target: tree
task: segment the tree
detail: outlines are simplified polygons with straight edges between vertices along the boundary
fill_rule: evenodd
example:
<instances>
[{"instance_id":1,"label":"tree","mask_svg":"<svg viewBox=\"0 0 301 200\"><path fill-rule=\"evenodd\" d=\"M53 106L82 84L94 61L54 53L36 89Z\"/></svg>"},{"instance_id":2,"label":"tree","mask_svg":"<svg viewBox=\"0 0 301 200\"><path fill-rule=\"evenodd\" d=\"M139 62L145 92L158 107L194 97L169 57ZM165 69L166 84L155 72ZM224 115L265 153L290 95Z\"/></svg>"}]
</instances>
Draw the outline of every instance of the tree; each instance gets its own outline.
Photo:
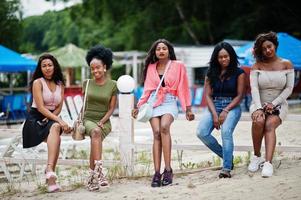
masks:
<instances>
[{"instance_id":1,"label":"tree","mask_svg":"<svg viewBox=\"0 0 301 200\"><path fill-rule=\"evenodd\" d=\"M20 4L19 0L1 0L0 3L0 25L1 29L0 34L0 44L2 44L6 46L15 50L18 50L19 43L20 41L20 37L22 29L20 22L16 14L19 9Z\"/></svg>"},{"instance_id":2,"label":"tree","mask_svg":"<svg viewBox=\"0 0 301 200\"><path fill-rule=\"evenodd\" d=\"M99 43L109 47L113 50L146 50L150 47L151 43L159 38L165 38L175 44L196 45L211 45L227 38L232 39L253 40L258 33L264 32L272 30L278 32L286 32L300 38L301 36L301 13L299 10L298 1L267 0L263 1L259 0L219 0L215 1L207 0L151 0L125 0L121 1L101 0L82 0L82 4L78 4L62 11L56 12L48 12L41 16L31 17L27 18L23 21L24 29L24 36L22 40L22 48L35 51L44 51L50 48L62 46L67 43L72 42L83 48L88 48ZM54 2L69 0L48 0Z\"/></svg>"}]
</instances>

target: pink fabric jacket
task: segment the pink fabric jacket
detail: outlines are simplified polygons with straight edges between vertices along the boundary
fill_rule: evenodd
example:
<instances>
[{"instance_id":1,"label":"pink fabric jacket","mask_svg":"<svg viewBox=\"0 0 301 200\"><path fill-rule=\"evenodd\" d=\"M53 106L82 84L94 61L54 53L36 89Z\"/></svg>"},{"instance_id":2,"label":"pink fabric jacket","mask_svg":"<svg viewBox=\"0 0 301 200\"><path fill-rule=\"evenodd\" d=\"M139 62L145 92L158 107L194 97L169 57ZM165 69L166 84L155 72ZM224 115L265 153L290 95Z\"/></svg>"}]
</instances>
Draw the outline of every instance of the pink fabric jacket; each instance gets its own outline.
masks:
<instances>
[{"instance_id":1,"label":"pink fabric jacket","mask_svg":"<svg viewBox=\"0 0 301 200\"><path fill-rule=\"evenodd\" d=\"M183 111L186 111L186 106L191 106L191 100L186 69L183 63L179 61L172 60L171 64L164 78L165 87L160 87L157 96L154 106L155 107L159 106L163 101L166 93L169 93L175 96L177 96L180 101ZM146 78L144 85L144 89L143 94L139 100L138 105L137 103L138 109L142 105L147 102L149 98L152 91L155 91L160 81L159 75L156 69L157 63L150 64L148 67Z\"/></svg>"}]
</instances>

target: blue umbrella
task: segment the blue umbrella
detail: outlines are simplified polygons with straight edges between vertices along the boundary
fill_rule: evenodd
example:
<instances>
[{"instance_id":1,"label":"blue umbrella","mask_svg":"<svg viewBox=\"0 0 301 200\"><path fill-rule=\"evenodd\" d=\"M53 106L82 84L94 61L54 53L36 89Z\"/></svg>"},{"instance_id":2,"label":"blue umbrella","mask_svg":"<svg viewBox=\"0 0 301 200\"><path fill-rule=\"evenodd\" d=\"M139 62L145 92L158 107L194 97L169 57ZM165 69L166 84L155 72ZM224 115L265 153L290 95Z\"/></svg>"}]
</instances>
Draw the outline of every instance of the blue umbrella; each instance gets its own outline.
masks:
<instances>
[{"instance_id":1,"label":"blue umbrella","mask_svg":"<svg viewBox=\"0 0 301 200\"><path fill-rule=\"evenodd\" d=\"M36 61L24 57L18 53L1 45L0 46L0 72L5 72L9 73L18 72L34 71L36 67L37 63Z\"/></svg>"},{"instance_id":2,"label":"blue umbrella","mask_svg":"<svg viewBox=\"0 0 301 200\"><path fill-rule=\"evenodd\" d=\"M290 35L286 33L277 33L279 44L277 51L277 55L282 58L284 58L290 60L293 64L294 68L298 70L301 70L301 41ZM252 53L252 49L254 44L255 43L251 42L235 50L240 60L241 65L249 66L253 65L255 61Z\"/></svg>"}]
</instances>

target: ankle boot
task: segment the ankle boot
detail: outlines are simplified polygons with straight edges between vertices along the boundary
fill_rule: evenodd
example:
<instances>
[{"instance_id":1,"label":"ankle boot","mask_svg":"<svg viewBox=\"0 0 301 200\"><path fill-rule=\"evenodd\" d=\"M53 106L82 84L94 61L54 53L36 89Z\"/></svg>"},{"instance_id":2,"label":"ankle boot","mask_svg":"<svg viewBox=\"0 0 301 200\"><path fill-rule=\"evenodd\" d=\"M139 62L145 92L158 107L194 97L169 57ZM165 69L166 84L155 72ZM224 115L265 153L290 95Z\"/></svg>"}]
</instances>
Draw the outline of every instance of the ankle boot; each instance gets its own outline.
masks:
<instances>
[{"instance_id":1,"label":"ankle boot","mask_svg":"<svg viewBox=\"0 0 301 200\"><path fill-rule=\"evenodd\" d=\"M151 186L154 187L160 187L161 185L161 176L160 172L155 172L154 177L153 175Z\"/></svg>"},{"instance_id":2,"label":"ankle boot","mask_svg":"<svg viewBox=\"0 0 301 200\"><path fill-rule=\"evenodd\" d=\"M162 184L164 186L168 186L166 185L172 184L173 180L173 172L171 168L168 172L166 169L165 169L163 173L163 177Z\"/></svg>"}]
</instances>

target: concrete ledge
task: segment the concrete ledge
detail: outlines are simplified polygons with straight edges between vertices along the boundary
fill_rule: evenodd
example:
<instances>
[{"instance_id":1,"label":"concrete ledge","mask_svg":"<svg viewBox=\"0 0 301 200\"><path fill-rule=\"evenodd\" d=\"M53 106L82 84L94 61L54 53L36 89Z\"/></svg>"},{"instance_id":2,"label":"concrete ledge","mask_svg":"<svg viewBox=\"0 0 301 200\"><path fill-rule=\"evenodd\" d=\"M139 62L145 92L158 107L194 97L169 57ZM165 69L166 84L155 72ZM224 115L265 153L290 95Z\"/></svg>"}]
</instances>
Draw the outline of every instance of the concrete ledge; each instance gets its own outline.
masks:
<instances>
[{"instance_id":1,"label":"concrete ledge","mask_svg":"<svg viewBox=\"0 0 301 200\"><path fill-rule=\"evenodd\" d=\"M172 150L189 150L208 151L212 151L205 146L206 145L198 144L173 144L172 146ZM299 146L276 146L276 147L275 151L286 152L301 152L301 147ZM253 146L234 146L234 151L244 152L253 151ZM136 149L141 148L152 149L152 143L135 143L134 146ZM266 150L265 149L264 145L262 148L262 151Z\"/></svg>"}]
</instances>

